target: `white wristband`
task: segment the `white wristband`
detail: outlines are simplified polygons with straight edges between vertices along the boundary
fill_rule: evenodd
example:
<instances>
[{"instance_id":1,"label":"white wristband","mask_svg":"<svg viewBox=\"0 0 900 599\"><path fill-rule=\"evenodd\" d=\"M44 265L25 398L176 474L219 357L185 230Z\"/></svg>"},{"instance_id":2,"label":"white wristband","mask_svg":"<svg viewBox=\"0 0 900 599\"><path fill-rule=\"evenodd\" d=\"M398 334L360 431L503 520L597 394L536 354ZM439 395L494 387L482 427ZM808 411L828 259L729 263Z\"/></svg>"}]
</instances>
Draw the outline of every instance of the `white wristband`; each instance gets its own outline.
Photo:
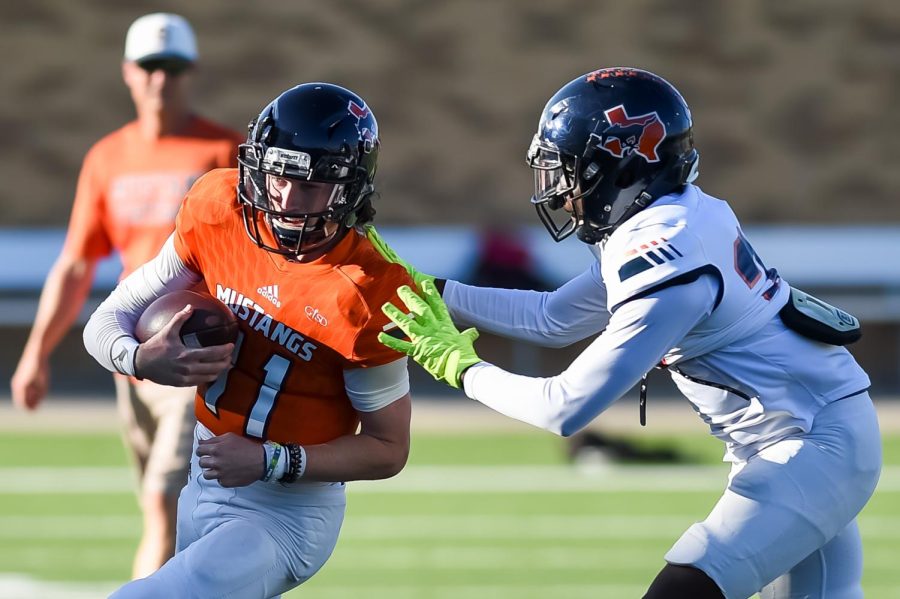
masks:
<instances>
[{"instance_id":1,"label":"white wristband","mask_svg":"<svg viewBox=\"0 0 900 599\"><path fill-rule=\"evenodd\" d=\"M301 463L299 468L297 477L298 479L303 477L306 469L307 463L306 451L302 445L300 445L299 448L301 460Z\"/></svg>"},{"instance_id":2,"label":"white wristband","mask_svg":"<svg viewBox=\"0 0 900 599\"><path fill-rule=\"evenodd\" d=\"M135 357L139 342L130 336L122 335L111 344L110 357L113 366L119 373L128 376L135 376Z\"/></svg>"},{"instance_id":3,"label":"white wristband","mask_svg":"<svg viewBox=\"0 0 900 599\"><path fill-rule=\"evenodd\" d=\"M286 448L275 442L268 441L264 443L266 471L261 479L265 482L278 482L283 476L286 470L288 462L288 452Z\"/></svg>"}]
</instances>

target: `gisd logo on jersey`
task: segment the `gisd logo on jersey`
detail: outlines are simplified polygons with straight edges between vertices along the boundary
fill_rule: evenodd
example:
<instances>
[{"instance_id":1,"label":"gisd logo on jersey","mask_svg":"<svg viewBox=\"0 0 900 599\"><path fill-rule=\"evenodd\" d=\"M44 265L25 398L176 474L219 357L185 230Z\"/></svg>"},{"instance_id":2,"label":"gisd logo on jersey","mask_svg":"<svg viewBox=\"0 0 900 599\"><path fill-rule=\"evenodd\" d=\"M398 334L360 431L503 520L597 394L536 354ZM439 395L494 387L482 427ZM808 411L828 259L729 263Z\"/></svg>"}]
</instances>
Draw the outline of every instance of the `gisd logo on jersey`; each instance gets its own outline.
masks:
<instances>
[{"instance_id":1,"label":"gisd logo on jersey","mask_svg":"<svg viewBox=\"0 0 900 599\"><path fill-rule=\"evenodd\" d=\"M305 313L308 319L324 327L328 325L328 320L318 309L308 305L305 308Z\"/></svg>"},{"instance_id":2,"label":"gisd logo on jersey","mask_svg":"<svg viewBox=\"0 0 900 599\"><path fill-rule=\"evenodd\" d=\"M618 158L622 158L635 152L649 162L654 163L660 160L657 149L662 142L666 135L666 128L655 111L650 113L633 117L628 115L624 105L619 105L604 112L609 125L601 134L591 134L591 140L599 148Z\"/></svg>"}]
</instances>

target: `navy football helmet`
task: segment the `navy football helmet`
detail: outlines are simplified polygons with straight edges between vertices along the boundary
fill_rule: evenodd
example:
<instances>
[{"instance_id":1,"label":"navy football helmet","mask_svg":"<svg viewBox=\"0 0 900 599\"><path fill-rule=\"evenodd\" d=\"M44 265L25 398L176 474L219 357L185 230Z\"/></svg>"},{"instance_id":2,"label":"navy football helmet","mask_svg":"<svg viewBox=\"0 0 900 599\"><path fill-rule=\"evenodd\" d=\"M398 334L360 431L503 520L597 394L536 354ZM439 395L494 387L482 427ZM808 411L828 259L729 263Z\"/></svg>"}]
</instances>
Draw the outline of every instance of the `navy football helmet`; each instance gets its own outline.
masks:
<instances>
[{"instance_id":1,"label":"navy football helmet","mask_svg":"<svg viewBox=\"0 0 900 599\"><path fill-rule=\"evenodd\" d=\"M239 147L239 174L238 193L247 234L260 247L272 252L294 257L325 249L338 241L354 224L363 224L375 214L371 206L379 145L377 121L369 108L358 95L337 85L322 83L306 83L285 91L263 109L257 118L251 121L247 141Z\"/></svg>"},{"instance_id":2,"label":"navy football helmet","mask_svg":"<svg viewBox=\"0 0 900 599\"><path fill-rule=\"evenodd\" d=\"M650 72L631 68L609 68L595 71L579 77L563 87L549 100L540 118L538 130L527 153L527 162L534 172L535 190L532 200L543 223L555 240L559 241L575 232L582 241L593 244L603 240L619 225L660 197L677 190L696 178L699 156L693 145L691 114L683 98L671 84Z\"/></svg>"}]
</instances>

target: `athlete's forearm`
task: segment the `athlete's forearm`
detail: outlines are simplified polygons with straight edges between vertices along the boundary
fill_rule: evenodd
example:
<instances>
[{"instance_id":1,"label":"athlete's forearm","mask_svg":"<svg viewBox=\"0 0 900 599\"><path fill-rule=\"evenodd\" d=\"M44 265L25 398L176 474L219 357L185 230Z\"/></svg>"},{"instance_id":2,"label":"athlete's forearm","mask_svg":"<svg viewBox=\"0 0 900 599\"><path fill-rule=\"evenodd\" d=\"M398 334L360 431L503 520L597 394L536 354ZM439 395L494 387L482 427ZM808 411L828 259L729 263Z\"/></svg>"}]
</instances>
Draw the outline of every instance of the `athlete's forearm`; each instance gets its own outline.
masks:
<instances>
[{"instance_id":1,"label":"athlete's forearm","mask_svg":"<svg viewBox=\"0 0 900 599\"><path fill-rule=\"evenodd\" d=\"M694 284L672 287L625 304L614 315L607 330L601 335L560 375L547 378L536 378L516 375L486 363L477 364L466 371L463 379L465 392L470 397L506 415L564 436L577 432L626 392L672 348L676 346L693 327L713 309L716 288L706 276Z\"/></svg>"},{"instance_id":2,"label":"athlete's forearm","mask_svg":"<svg viewBox=\"0 0 900 599\"><path fill-rule=\"evenodd\" d=\"M86 349L101 365L111 371L134 376L134 359L138 344L133 335L134 326L144 309L155 299L171 291L190 288L200 280L200 275L189 269L178 256L170 238L155 258L124 279L91 316L83 332L83 337Z\"/></svg>"},{"instance_id":3,"label":"athlete's forearm","mask_svg":"<svg viewBox=\"0 0 900 599\"><path fill-rule=\"evenodd\" d=\"M334 482L360 480L375 480L389 478L400 472L405 465L408 454L408 444L387 441L362 434L344 436L324 444L305 446L307 466L302 478L306 480L327 481Z\"/></svg>"},{"instance_id":4,"label":"athlete's forearm","mask_svg":"<svg viewBox=\"0 0 900 599\"><path fill-rule=\"evenodd\" d=\"M547 347L562 347L600 332L607 325L609 314L606 309L606 290L600 279L597 264L556 290L551 292L543 292L477 287L449 281L442 295L455 322L461 326L473 326L483 331Z\"/></svg>"},{"instance_id":5,"label":"athlete's forearm","mask_svg":"<svg viewBox=\"0 0 900 599\"><path fill-rule=\"evenodd\" d=\"M49 273L41 294L33 326L23 353L31 355L39 359L45 359L49 357L72 326L84 304L92 284L96 265L96 260L60 256Z\"/></svg>"},{"instance_id":6,"label":"athlete's forearm","mask_svg":"<svg viewBox=\"0 0 900 599\"><path fill-rule=\"evenodd\" d=\"M408 394L376 412L361 414L362 427L358 434L343 436L323 444L304 446L307 461L303 476L303 480L331 481L374 480L392 477L402 470L406 463L409 451L409 435L410 399Z\"/></svg>"}]
</instances>

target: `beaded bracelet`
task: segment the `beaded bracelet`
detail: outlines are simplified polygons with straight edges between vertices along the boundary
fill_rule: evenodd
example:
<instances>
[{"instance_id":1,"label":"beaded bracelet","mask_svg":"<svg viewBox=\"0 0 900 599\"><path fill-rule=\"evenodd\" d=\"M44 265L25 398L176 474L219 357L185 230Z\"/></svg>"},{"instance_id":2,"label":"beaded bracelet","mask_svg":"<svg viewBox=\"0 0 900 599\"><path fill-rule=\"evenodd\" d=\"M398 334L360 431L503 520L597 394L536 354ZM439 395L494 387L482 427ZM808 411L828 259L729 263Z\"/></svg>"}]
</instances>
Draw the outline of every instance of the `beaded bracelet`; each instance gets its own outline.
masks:
<instances>
[{"instance_id":1,"label":"beaded bracelet","mask_svg":"<svg viewBox=\"0 0 900 599\"><path fill-rule=\"evenodd\" d=\"M301 445L292 443L285 446L288 453L288 467L280 481L284 483L292 483L302 476L305 471L305 451Z\"/></svg>"}]
</instances>

